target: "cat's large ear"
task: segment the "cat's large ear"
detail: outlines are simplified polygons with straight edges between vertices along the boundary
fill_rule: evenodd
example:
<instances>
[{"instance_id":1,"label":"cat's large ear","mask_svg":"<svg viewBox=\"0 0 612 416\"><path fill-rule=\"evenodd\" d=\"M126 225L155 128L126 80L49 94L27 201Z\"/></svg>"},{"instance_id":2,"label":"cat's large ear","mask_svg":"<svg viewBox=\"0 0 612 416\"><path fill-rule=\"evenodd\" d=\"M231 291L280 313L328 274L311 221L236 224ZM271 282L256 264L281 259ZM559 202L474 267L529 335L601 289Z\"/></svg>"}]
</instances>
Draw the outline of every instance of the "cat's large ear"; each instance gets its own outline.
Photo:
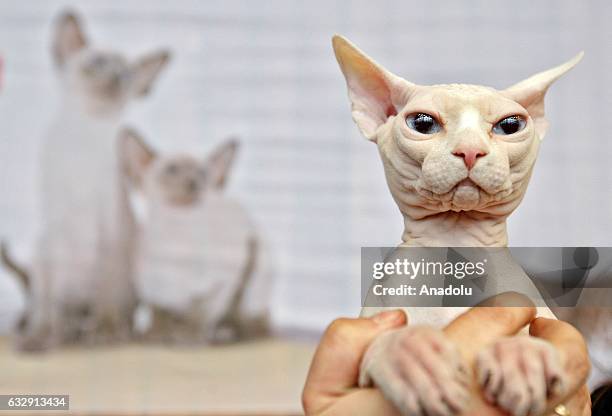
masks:
<instances>
[{"instance_id":1,"label":"cat's large ear","mask_svg":"<svg viewBox=\"0 0 612 416\"><path fill-rule=\"evenodd\" d=\"M56 20L52 45L52 53L55 64L59 67L63 66L67 59L73 54L83 48L87 45L87 40L78 17L74 12L68 10L61 13Z\"/></svg>"},{"instance_id":2,"label":"cat's large ear","mask_svg":"<svg viewBox=\"0 0 612 416\"><path fill-rule=\"evenodd\" d=\"M234 139L229 139L213 151L213 153L206 159L205 166L207 172L209 176L209 182L216 188L221 188L225 185L239 146L238 140Z\"/></svg>"},{"instance_id":3,"label":"cat's large ear","mask_svg":"<svg viewBox=\"0 0 612 416\"><path fill-rule=\"evenodd\" d=\"M363 135L369 140L376 141L376 133L378 128L387 121L389 117L397 114L398 109L404 106L410 94L414 90L415 85L401 78L394 75L382 67L342 36L335 35L332 40L333 47L337 61L345 77L347 85L349 98L352 106L352 116Z\"/></svg>"},{"instance_id":4,"label":"cat's large ear","mask_svg":"<svg viewBox=\"0 0 612 416\"><path fill-rule=\"evenodd\" d=\"M543 138L548 127L548 123L545 117L544 104L545 95L551 84L579 63L585 53L581 52L565 63L551 69L536 74L502 91L502 93L523 106L528 112L530 116L534 121L537 134L541 138Z\"/></svg>"},{"instance_id":5,"label":"cat's large ear","mask_svg":"<svg viewBox=\"0 0 612 416\"><path fill-rule=\"evenodd\" d=\"M158 75L166 65L170 59L171 53L166 50L161 50L147 55L139 59L132 67L133 80L132 89L135 96L140 97L146 96L150 91Z\"/></svg>"},{"instance_id":6,"label":"cat's large ear","mask_svg":"<svg viewBox=\"0 0 612 416\"><path fill-rule=\"evenodd\" d=\"M139 186L142 184L144 173L156 156L155 152L144 140L141 135L131 128L125 128L120 131L118 139L119 141L119 149L121 165L123 171L130 183Z\"/></svg>"}]
</instances>

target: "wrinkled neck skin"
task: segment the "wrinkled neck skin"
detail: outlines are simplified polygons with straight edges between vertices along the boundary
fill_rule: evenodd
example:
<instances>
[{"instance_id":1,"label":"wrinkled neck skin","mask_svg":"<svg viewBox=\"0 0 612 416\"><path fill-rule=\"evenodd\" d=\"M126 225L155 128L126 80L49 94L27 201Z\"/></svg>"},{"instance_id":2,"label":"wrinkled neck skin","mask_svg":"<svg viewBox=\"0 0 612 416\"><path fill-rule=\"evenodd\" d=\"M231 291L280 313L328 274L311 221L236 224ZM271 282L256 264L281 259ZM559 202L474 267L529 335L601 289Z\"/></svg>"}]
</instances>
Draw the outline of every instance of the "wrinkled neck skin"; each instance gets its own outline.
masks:
<instances>
[{"instance_id":1,"label":"wrinkled neck skin","mask_svg":"<svg viewBox=\"0 0 612 416\"><path fill-rule=\"evenodd\" d=\"M465 212L449 212L437 213L418 219L413 218L404 214L404 230L401 247L507 247L506 216L496 216L475 211L467 211Z\"/></svg>"},{"instance_id":2,"label":"wrinkled neck skin","mask_svg":"<svg viewBox=\"0 0 612 416\"><path fill-rule=\"evenodd\" d=\"M505 191L497 195L482 194L480 204L474 210L456 210L449 202L425 197L420 187L422 161L413 159L402 150L401 139L394 131L391 120L378 131L377 142L390 191L404 218L404 229L401 246L406 247L505 247L508 243L506 220L520 203L525 193L537 155L540 141L537 137L522 157L512 166L510 178L511 186Z\"/></svg>"}]
</instances>

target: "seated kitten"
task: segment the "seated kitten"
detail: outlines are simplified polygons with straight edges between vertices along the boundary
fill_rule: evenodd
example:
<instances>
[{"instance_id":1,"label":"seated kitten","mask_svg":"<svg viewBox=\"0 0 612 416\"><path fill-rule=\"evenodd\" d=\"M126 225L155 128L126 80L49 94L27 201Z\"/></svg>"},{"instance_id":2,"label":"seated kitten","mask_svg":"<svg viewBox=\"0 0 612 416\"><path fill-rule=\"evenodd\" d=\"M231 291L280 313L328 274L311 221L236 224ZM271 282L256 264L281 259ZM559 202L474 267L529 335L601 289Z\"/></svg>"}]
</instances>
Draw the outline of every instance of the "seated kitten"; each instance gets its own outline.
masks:
<instances>
[{"instance_id":1,"label":"seated kitten","mask_svg":"<svg viewBox=\"0 0 612 416\"><path fill-rule=\"evenodd\" d=\"M222 342L263 335L268 331L268 294L271 288L266 252L251 220L242 206L222 192L238 146L236 141L227 141L203 161L186 155L174 156L158 156L133 130L125 129L120 135L121 154L126 173L136 189L144 197L146 214L138 237L135 276L137 296L142 304L152 310L153 321L145 338L179 343Z\"/></svg>"},{"instance_id":2,"label":"seated kitten","mask_svg":"<svg viewBox=\"0 0 612 416\"><path fill-rule=\"evenodd\" d=\"M125 190L120 178L117 160L116 137L127 106L132 102L147 96L153 88L155 81L169 59L169 51L160 50L133 60L114 50L99 49L88 39L78 16L66 10L56 18L51 51L61 85L61 101L57 107L57 113L41 145L39 159L41 226L34 257L28 270L15 271L25 285L26 307L17 329L16 346L22 350L40 350L72 342L94 343L120 340L130 337L135 300L132 288L130 265L133 221ZM16 263L7 261L9 267Z\"/></svg>"},{"instance_id":3,"label":"seated kitten","mask_svg":"<svg viewBox=\"0 0 612 416\"><path fill-rule=\"evenodd\" d=\"M547 124L544 114L544 96L550 85L579 62L581 55L560 66L538 74L503 91L483 86L460 84L424 86L413 84L388 72L344 38L336 35L333 39L334 51L347 83L353 118L364 136L377 144L382 159L389 188L404 218L405 227L402 246L437 247L503 247L507 245L506 220L523 198ZM423 324L441 328L464 310L460 308L406 308L410 321L409 327L386 333L373 342L363 360L360 377L360 385L376 384L404 415L457 415L467 408L469 396L461 357L457 349L440 331L417 326ZM563 392L562 361L551 344L527 335L499 340L477 356L478 380L487 399L513 415L540 414L546 409L547 397ZM532 285L521 269L511 276L503 276L512 285ZM370 315L379 311L375 308L364 308L362 315ZM538 313L553 317L548 308L539 308ZM505 249L499 249L500 256L510 257Z\"/></svg>"}]
</instances>

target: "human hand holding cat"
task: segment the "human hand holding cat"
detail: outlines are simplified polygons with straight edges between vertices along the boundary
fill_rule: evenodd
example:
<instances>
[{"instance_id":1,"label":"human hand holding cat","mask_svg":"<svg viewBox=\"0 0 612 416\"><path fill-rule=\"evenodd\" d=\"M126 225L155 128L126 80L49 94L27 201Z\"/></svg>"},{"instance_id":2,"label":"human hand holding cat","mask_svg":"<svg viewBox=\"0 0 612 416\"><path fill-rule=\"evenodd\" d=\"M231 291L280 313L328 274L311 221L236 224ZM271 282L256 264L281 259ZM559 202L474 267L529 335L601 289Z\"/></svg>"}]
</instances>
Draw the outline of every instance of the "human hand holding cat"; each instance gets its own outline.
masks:
<instances>
[{"instance_id":1,"label":"human hand holding cat","mask_svg":"<svg viewBox=\"0 0 612 416\"><path fill-rule=\"evenodd\" d=\"M557 371L563 374L564 384L563 392L553 390L545 399L543 408L525 414L536 415L550 415L554 406L564 403L572 416L591 415L590 396L585 382L590 369L590 363L584 338L574 327L565 322L553 319L541 318L534 319L536 309L528 307L475 307L456 319L445 328L444 334L455 343L462 353L470 367L474 368L474 374L476 378L472 380L472 400L467 415L495 415L499 414L486 398L486 393L478 379L482 352L492 348L498 348L509 340L530 339L538 343L545 343L556 351L555 355L559 364ZM509 379L514 387L529 388L533 380ZM529 322L529 337L520 335L508 337L512 335ZM496 298L503 301L505 296L511 295L502 294ZM540 347L536 344L532 353L537 353ZM522 349L516 348L514 353L520 353ZM512 365L513 358L509 356L509 361ZM528 354L522 350L523 358Z\"/></svg>"},{"instance_id":2,"label":"human hand holding cat","mask_svg":"<svg viewBox=\"0 0 612 416\"><path fill-rule=\"evenodd\" d=\"M307 415L357 414L362 415L398 415L397 411L378 389L370 388L356 389L361 358L371 342L383 332L403 327L405 323L404 315L399 310L385 313L389 319L378 322L373 319L339 319L330 326L323 337L312 363L303 394L303 405ZM553 344L563 357L564 369L567 375L566 384L567 396L552 397L548 400L547 409L560 402L564 402L573 415L590 415L590 401L584 382L590 365L582 337L573 327L563 322L539 318L531 323L531 334ZM508 308L473 308L456 319L444 329L444 335L456 344L469 369L473 357L485 346L516 332L534 317L533 308ZM476 381L472 379L472 386L469 392L469 409L461 415L499 416L506 413L486 402L477 386ZM419 413L404 413L410 415Z\"/></svg>"},{"instance_id":3,"label":"human hand holding cat","mask_svg":"<svg viewBox=\"0 0 612 416\"><path fill-rule=\"evenodd\" d=\"M576 379L575 373L585 378L589 368L567 371L563 365L567 359L555 346L552 340L526 336L514 336L520 328L514 326L518 319L524 326L535 317L535 309L528 307L518 309L523 314L518 318L514 317L514 307L504 308L478 308L469 314L467 320L479 316L482 321L477 332L464 335L464 331L453 333L456 322L466 319L462 316L454 321L443 331L427 326L414 326L386 332L372 343L365 355L361 365L359 386L377 385L385 396L399 408L404 415L458 415L465 411L471 412L473 405L471 395L481 389L487 402L502 409L513 415L543 415L551 398L565 397L569 383L573 381L575 387L585 379ZM496 296L496 305L516 304L513 293ZM583 344L577 343L583 350L575 351L573 355L587 354ZM533 335L539 335L542 328L541 324L532 330ZM476 380L472 382L470 367L474 367ZM575 331L570 325L563 332ZM568 325L562 322L553 325ZM572 350L578 348L573 343ZM575 375L571 381L570 373ZM555 333L548 330L549 335Z\"/></svg>"},{"instance_id":4,"label":"human hand holding cat","mask_svg":"<svg viewBox=\"0 0 612 416\"><path fill-rule=\"evenodd\" d=\"M359 375L359 365L366 350L372 341L381 334L387 331L405 326L407 322L407 317L401 309L383 312L372 317L355 319L343 318L337 319L329 325L320 342L312 361L307 379L303 390L302 399L305 415L357 414L364 415L397 415L394 406L384 398L378 389L370 388L356 389Z\"/></svg>"}]
</instances>

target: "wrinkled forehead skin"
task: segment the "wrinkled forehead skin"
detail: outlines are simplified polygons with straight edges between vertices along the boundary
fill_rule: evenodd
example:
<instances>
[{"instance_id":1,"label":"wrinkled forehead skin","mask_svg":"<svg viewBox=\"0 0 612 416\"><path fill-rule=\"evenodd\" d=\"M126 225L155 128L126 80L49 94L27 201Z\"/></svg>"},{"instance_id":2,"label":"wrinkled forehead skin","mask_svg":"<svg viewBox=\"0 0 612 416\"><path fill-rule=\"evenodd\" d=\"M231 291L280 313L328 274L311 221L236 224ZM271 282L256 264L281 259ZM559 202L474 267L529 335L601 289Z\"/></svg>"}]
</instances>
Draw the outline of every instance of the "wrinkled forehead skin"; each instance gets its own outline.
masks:
<instances>
[{"instance_id":1,"label":"wrinkled forehead skin","mask_svg":"<svg viewBox=\"0 0 612 416\"><path fill-rule=\"evenodd\" d=\"M474 212L506 217L517 207L525 193L538 152L539 144L547 129L547 122L544 116L544 96L551 84L580 61L582 53L566 63L535 75L504 90L477 85L457 84L423 86L414 84L389 72L344 38L336 35L333 39L334 52L347 83L353 118L363 135L378 145L390 190L401 211L406 218L418 219L445 212ZM408 127L405 119L419 113L429 114L440 124L439 130L431 134L420 133ZM512 134L502 134L493 127L508 116L518 116L525 122L524 128ZM468 162L467 154L477 155L474 163Z\"/></svg>"},{"instance_id":2,"label":"wrinkled forehead skin","mask_svg":"<svg viewBox=\"0 0 612 416\"><path fill-rule=\"evenodd\" d=\"M435 212L473 210L497 214L508 214L517 207L525 193L538 152L540 141L532 120L524 107L492 88L465 84L451 84L447 85L418 86L403 98L405 102L396 115L391 116L376 130L376 140L383 163L389 188L402 213L417 219ZM433 115L442 125L442 131L433 138L426 138L411 131L406 124L406 116L420 112ZM492 127L502 119L511 115L522 115L527 121L525 128L509 141L494 137ZM453 154L453 150L463 145L482 148L487 153L471 170L467 169L462 159ZM477 197L462 201L456 194L456 184L468 178L480 187Z\"/></svg>"}]
</instances>

